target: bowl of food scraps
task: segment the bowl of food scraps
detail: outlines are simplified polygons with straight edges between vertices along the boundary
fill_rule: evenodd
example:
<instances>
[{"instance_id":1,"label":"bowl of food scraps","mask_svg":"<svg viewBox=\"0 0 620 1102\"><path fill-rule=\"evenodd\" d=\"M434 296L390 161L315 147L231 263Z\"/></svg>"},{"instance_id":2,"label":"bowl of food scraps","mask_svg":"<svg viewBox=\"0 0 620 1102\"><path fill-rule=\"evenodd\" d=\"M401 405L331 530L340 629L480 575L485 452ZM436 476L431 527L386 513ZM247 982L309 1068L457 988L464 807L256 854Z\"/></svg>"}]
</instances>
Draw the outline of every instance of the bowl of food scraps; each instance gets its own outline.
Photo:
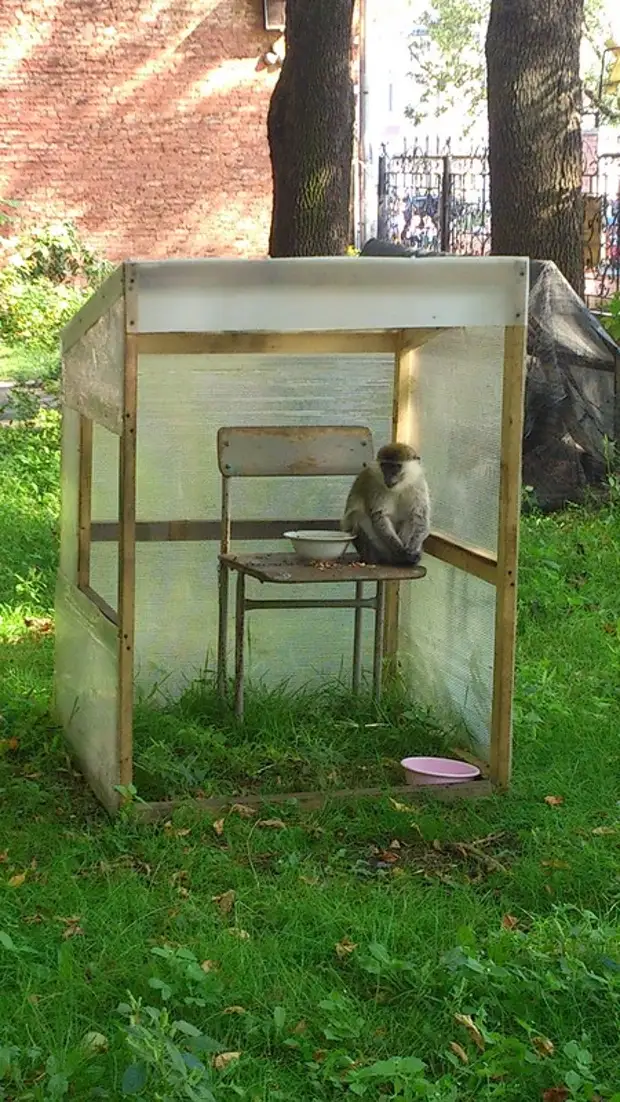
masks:
<instances>
[{"instance_id":1,"label":"bowl of food scraps","mask_svg":"<svg viewBox=\"0 0 620 1102\"><path fill-rule=\"evenodd\" d=\"M344 556L352 542L352 536L345 532L333 530L303 530L301 531L288 531L283 534L291 543L296 556L303 562L335 562Z\"/></svg>"}]
</instances>

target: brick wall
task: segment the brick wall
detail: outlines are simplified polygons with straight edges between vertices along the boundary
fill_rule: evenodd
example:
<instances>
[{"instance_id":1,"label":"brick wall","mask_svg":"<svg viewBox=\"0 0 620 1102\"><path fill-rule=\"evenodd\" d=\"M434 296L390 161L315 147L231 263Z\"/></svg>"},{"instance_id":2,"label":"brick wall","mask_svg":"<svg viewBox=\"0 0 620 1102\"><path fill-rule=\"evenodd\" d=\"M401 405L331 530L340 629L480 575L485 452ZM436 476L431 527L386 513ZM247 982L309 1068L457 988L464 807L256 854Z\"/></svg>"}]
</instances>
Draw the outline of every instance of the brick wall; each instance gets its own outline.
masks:
<instances>
[{"instance_id":1,"label":"brick wall","mask_svg":"<svg viewBox=\"0 0 620 1102\"><path fill-rule=\"evenodd\" d=\"M111 259L209 255L248 256L266 254L271 204L271 174L266 133L266 112L277 75L260 67L260 57L273 41L274 33L263 30L262 0L0 0L0 198L20 199L20 213L31 217L76 219L86 239Z\"/></svg>"}]
</instances>

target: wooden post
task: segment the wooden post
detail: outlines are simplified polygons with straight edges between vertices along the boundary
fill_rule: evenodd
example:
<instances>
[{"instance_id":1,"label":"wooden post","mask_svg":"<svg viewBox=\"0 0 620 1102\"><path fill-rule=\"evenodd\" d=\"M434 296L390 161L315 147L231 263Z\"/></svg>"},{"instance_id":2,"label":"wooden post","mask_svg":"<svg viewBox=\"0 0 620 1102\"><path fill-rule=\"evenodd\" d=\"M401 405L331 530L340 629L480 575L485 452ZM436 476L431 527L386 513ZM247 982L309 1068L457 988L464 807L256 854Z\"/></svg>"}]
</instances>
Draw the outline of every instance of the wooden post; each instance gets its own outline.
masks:
<instances>
[{"instance_id":1,"label":"wooden post","mask_svg":"<svg viewBox=\"0 0 620 1102\"><path fill-rule=\"evenodd\" d=\"M412 332L407 330L407 339L404 332L399 335L395 353L392 422L392 442L407 443L419 449L419 422L415 392L418 383L419 371L419 356L417 350L411 347L412 341ZM396 659L398 648L399 604L400 582L388 582L385 587L384 651L386 662L386 675L391 678L396 677L397 665Z\"/></svg>"},{"instance_id":2,"label":"wooden post","mask_svg":"<svg viewBox=\"0 0 620 1102\"><path fill-rule=\"evenodd\" d=\"M78 558L77 581L78 588L84 590L90 585L91 527L93 438L93 421L80 414L79 455L79 486L78 509Z\"/></svg>"},{"instance_id":3,"label":"wooden post","mask_svg":"<svg viewBox=\"0 0 620 1102\"><path fill-rule=\"evenodd\" d=\"M124 366L123 427L120 443L119 491L118 611L119 625L119 682L118 749L120 785L131 784L133 774L132 749L134 694L135 585L136 487L137 370L138 358L136 337L126 332Z\"/></svg>"},{"instance_id":4,"label":"wooden post","mask_svg":"<svg viewBox=\"0 0 620 1102\"><path fill-rule=\"evenodd\" d=\"M616 466L620 457L620 354L616 353L614 357L614 458Z\"/></svg>"},{"instance_id":5,"label":"wooden post","mask_svg":"<svg viewBox=\"0 0 620 1102\"><path fill-rule=\"evenodd\" d=\"M501 788L508 787L511 771L512 731L512 706L516 641L517 583L519 536L524 388L527 329L523 326L508 326L505 330L502 402L498 544L492 717L491 721L490 776L492 783Z\"/></svg>"}]
</instances>

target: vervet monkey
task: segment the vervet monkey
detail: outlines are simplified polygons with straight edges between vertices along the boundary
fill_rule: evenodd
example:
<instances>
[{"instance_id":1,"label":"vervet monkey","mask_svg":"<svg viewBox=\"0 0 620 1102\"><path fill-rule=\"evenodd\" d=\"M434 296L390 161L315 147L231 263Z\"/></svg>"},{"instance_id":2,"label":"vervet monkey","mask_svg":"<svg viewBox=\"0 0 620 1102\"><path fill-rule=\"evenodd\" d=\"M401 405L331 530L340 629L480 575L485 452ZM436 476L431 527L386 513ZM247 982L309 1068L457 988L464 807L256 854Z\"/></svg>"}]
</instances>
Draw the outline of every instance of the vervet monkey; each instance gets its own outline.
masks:
<instances>
[{"instance_id":1,"label":"vervet monkey","mask_svg":"<svg viewBox=\"0 0 620 1102\"><path fill-rule=\"evenodd\" d=\"M341 528L353 535L355 546L362 561L372 564L399 565L414 565L419 562L423 543L430 531L430 496L420 458L411 446L396 443L382 447L377 454L376 461L363 469L354 481L348 496Z\"/></svg>"}]
</instances>

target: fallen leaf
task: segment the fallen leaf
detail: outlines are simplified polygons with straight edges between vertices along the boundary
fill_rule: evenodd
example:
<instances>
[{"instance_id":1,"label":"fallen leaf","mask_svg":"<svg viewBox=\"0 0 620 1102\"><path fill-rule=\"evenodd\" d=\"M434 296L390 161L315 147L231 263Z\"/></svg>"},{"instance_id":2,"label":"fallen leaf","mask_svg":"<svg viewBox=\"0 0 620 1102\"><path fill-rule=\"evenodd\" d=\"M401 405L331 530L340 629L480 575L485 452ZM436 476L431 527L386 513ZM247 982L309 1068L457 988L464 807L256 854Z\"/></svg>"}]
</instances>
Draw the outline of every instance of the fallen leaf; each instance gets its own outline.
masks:
<instances>
[{"instance_id":1,"label":"fallen leaf","mask_svg":"<svg viewBox=\"0 0 620 1102\"><path fill-rule=\"evenodd\" d=\"M564 803L564 797L558 796L549 795L544 797L544 801L547 805L555 807L560 806Z\"/></svg>"},{"instance_id":2,"label":"fallen leaf","mask_svg":"<svg viewBox=\"0 0 620 1102\"><path fill-rule=\"evenodd\" d=\"M402 843L397 839L393 839L390 843L388 848L391 850L400 850L402 847Z\"/></svg>"},{"instance_id":3,"label":"fallen leaf","mask_svg":"<svg viewBox=\"0 0 620 1102\"><path fill-rule=\"evenodd\" d=\"M0 852L0 863L6 863L8 860L8 850L7 850Z\"/></svg>"},{"instance_id":4,"label":"fallen leaf","mask_svg":"<svg viewBox=\"0 0 620 1102\"><path fill-rule=\"evenodd\" d=\"M257 823L257 827L269 828L276 829L286 829L286 823L280 819L266 819L264 820L259 820Z\"/></svg>"},{"instance_id":5,"label":"fallen leaf","mask_svg":"<svg viewBox=\"0 0 620 1102\"><path fill-rule=\"evenodd\" d=\"M246 805L238 803L233 805L230 809L230 814L237 813L241 819L248 819L254 817L257 813L256 809Z\"/></svg>"},{"instance_id":6,"label":"fallen leaf","mask_svg":"<svg viewBox=\"0 0 620 1102\"><path fill-rule=\"evenodd\" d=\"M316 877L312 877L304 875L300 875L299 880L309 886L317 886L319 883L319 879Z\"/></svg>"},{"instance_id":7,"label":"fallen leaf","mask_svg":"<svg viewBox=\"0 0 620 1102\"><path fill-rule=\"evenodd\" d=\"M353 943L347 936L335 945L335 949L336 953L340 959L343 959L354 952L358 945L357 943Z\"/></svg>"},{"instance_id":8,"label":"fallen leaf","mask_svg":"<svg viewBox=\"0 0 620 1102\"><path fill-rule=\"evenodd\" d=\"M12 876L8 881L8 886L13 887L19 887L25 882L26 878L26 873L20 873Z\"/></svg>"},{"instance_id":9,"label":"fallen leaf","mask_svg":"<svg viewBox=\"0 0 620 1102\"><path fill-rule=\"evenodd\" d=\"M503 928L509 930L515 930L518 926L518 919L514 916L509 914L505 914L502 918L502 922L501 924Z\"/></svg>"},{"instance_id":10,"label":"fallen leaf","mask_svg":"<svg viewBox=\"0 0 620 1102\"><path fill-rule=\"evenodd\" d=\"M406 804L399 802L390 797L389 802L393 809L399 812L406 813L415 813L418 809Z\"/></svg>"},{"instance_id":11,"label":"fallen leaf","mask_svg":"<svg viewBox=\"0 0 620 1102\"><path fill-rule=\"evenodd\" d=\"M543 1102L565 1102L570 1096L570 1092L568 1088L563 1085L559 1085L545 1090L542 1095Z\"/></svg>"},{"instance_id":12,"label":"fallen leaf","mask_svg":"<svg viewBox=\"0 0 620 1102\"><path fill-rule=\"evenodd\" d=\"M234 904L236 896L235 890L231 889L219 895L215 895L211 897L212 902L216 903L221 913L226 914L230 912Z\"/></svg>"},{"instance_id":13,"label":"fallen leaf","mask_svg":"<svg viewBox=\"0 0 620 1102\"><path fill-rule=\"evenodd\" d=\"M327 1054L327 1050L318 1049L313 1052L312 1056L315 1063L319 1063L323 1062Z\"/></svg>"},{"instance_id":14,"label":"fallen leaf","mask_svg":"<svg viewBox=\"0 0 620 1102\"><path fill-rule=\"evenodd\" d=\"M219 963L213 960L207 959L202 962L200 966L203 972L208 973L218 971L220 967Z\"/></svg>"},{"instance_id":15,"label":"fallen leaf","mask_svg":"<svg viewBox=\"0 0 620 1102\"><path fill-rule=\"evenodd\" d=\"M615 835L617 832L616 828L605 826L600 826L592 830L592 834L596 836L608 836Z\"/></svg>"},{"instance_id":16,"label":"fallen leaf","mask_svg":"<svg viewBox=\"0 0 620 1102\"><path fill-rule=\"evenodd\" d=\"M605 623L603 626L603 630L607 633L613 635L617 634L617 628L615 624L611 623Z\"/></svg>"},{"instance_id":17,"label":"fallen leaf","mask_svg":"<svg viewBox=\"0 0 620 1102\"><path fill-rule=\"evenodd\" d=\"M185 837L191 833L191 828L175 828L172 823L169 821L164 824L164 828L167 834L173 837Z\"/></svg>"},{"instance_id":18,"label":"fallen leaf","mask_svg":"<svg viewBox=\"0 0 620 1102\"><path fill-rule=\"evenodd\" d=\"M456 1042L450 1042L450 1048L456 1055L461 1061L464 1064L468 1064L468 1058L467 1054L460 1044Z\"/></svg>"},{"instance_id":19,"label":"fallen leaf","mask_svg":"<svg viewBox=\"0 0 620 1102\"><path fill-rule=\"evenodd\" d=\"M32 631L39 634L47 634L52 630L53 626L52 620L48 618L36 617L24 617L24 625Z\"/></svg>"},{"instance_id":20,"label":"fallen leaf","mask_svg":"<svg viewBox=\"0 0 620 1102\"><path fill-rule=\"evenodd\" d=\"M459 1014L455 1014L455 1021L459 1024L465 1027L471 1039L481 1052L485 1050L485 1043L482 1035L479 1029L475 1024L471 1016Z\"/></svg>"},{"instance_id":21,"label":"fallen leaf","mask_svg":"<svg viewBox=\"0 0 620 1102\"><path fill-rule=\"evenodd\" d=\"M571 868L570 863L559 859L549 859L541 861L541 866L547 868L558 870L566 870Z\"/></svg>"},{"instance_id":22,"label":"fallen leaf","mask_svg":"<svg viewBox=\"0 0 620 1102\"><path fill-rule=\"evenodd\" d=\"M6 738L0 739L0 748L9 751L16 751L19 747L19 740L15 737Z\"/></svg>"},{"instance_id":23,"label":"fallen leaf","mask_svg":"<svg viewBox=\"0 0 620 1102\"><path fill-rule=\"evenodd\" d=\"M224 818L214 821L212 825L216 835L221 836L224 831L224 827L225 819Z\"/></svg>"},{"instance_id":24,"label":"fallen leaf","mask_svg":"<svg viewBox=\"0 0 620 1102\"><path fill-rule=\"evenodd\" d=\"M235 927L230 927L228 931L230 935L236 937L241 940L250 940L250 934L244 929L239 928Z\"/></svg>"},{"instance_id":25,"label":"fallen leaf","mask_svg":"<svg viewBox=\"0 0 620 1102\"><path fill-rule=\"evenodd\" d=\"M307 1024L306 1020L302 1019L295 1026L292 1031L293 1034L298 1035L303 1034L307 1029Z\"/></svg>"},{"instance_id":26,"label":"fallen leaf","mask_svg":"<svg viewBox=\"0 0 620 1102\"><path fill-rule=\"evenodd\" d=\"M399 855L389 848L388 850L377 850L375 853L375 857L378 864L393 864L399 860Z\"/></svg>"},{"instance_id":27,"label":"fallen leaf","mask_svg":"<svg viewBox=\"0 0 620 1102\"><path fill-rule=\"evenodd\" d=\"M22 921L26 924L31 925L40 924L44 921L42 916L39 913L22 917Z\"/></svg>"},{"instance_id":28,"label":"fallen leaf","mask_svg":"<svg viewBox=\"0 0 620 1102\"><path fill-rule=\"evenodd\" d=\"M247 1010L243 1007L238 1005L233 1005L228 1007L224 1008L223 1013L228 1015L233 1014L245 1014Z\"/></svg>"},{"instance_id":29,"label":"fallen leaf","mask_svg":"<svg viewBox=\"0 0 620 1102\"><path fill-rule=\"evenodd\" d=\"M534 1036L532 1039L532 1043L537 1052L542 1056L552 1056L555 1050L553 1042L549 1039L543 1036Z\"/></svg>"},{"instance_id":30,"label":"fallen leaf","mask_svg":"<svg viewBox=\"0 0 620 1102\"><path fill-rule=\"evenodd\" d=\"M109 1042L107 1037L100 1033L94 1031L86 1033L82 1040L82 1044L84 1047L92 1052L106 1052L109 1047Z\"/></svg>"},{"instance_id":31,"label":"fallen leaf","mask_svg":"<svg viewBox=\"0 0 620 1102\"><path fill-rule=\"evenodd\" d=\"M213 1060L212 1065L216 1070L224 1070L232 1063L240 1059L241 1052L227 1052L216 1055Z\"/></svg>"}]
</instances>

